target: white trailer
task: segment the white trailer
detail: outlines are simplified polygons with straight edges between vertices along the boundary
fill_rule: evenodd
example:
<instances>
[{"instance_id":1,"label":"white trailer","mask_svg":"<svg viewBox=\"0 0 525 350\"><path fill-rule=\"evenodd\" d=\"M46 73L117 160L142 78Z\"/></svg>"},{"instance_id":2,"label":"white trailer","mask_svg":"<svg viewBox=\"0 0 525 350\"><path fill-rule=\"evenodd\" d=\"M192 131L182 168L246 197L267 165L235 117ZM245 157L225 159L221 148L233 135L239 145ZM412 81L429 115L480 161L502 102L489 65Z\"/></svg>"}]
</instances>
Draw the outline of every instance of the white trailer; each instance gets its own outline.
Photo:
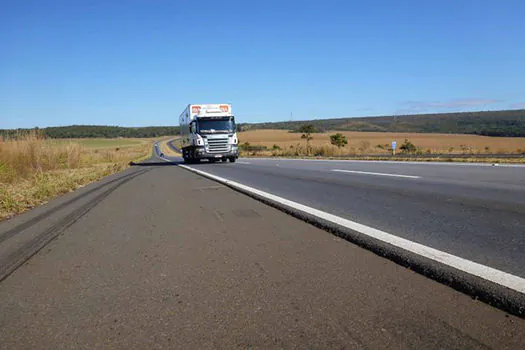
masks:
<instances>
[{"instance_id":1,"label":"white trailer","mask_svg":"<svg viewBox=\"0 0 525 350\"><path fill-rule=\"evenodd\" d=\"M207 159L212 162L219 160L234 162L238 157L238 140L236 132L235 120L230 104L189 104L180 116L179 120L182 143L182 152L184 160L189 163L198 162L202 159Z\"/></svg>"}]
</instances>

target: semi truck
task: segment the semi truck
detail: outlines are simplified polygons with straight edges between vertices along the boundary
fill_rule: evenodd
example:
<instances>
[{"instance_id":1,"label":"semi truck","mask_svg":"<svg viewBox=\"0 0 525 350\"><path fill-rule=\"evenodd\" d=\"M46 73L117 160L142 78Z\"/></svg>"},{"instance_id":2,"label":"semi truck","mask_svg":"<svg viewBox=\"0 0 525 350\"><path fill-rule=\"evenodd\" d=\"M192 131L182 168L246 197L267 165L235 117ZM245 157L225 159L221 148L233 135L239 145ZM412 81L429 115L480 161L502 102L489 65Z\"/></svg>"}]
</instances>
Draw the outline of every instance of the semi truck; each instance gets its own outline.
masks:
<instances>
[{"instance_id":1,"label":"semi truck","mask_svg":"<svg viewBox=\"0 0 525 350\"><path fill-rule=\"evenodd\" d=\"M219 160L226 161L235 162L238 157L238 141L235 120L230 104L189 104L181 114L179 120L182 144L181 150L185 162L190 163L194 163L204 159L214 162Z\"/></svg>"}]
</instances>

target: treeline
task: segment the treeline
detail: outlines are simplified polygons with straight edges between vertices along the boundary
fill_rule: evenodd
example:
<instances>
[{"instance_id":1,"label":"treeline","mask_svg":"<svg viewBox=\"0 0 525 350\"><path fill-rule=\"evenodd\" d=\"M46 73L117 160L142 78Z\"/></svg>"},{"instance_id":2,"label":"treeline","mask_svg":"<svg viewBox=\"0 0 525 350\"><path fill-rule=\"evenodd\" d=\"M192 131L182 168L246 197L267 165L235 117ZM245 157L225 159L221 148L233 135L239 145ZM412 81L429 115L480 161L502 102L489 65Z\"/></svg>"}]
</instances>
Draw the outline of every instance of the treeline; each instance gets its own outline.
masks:
<instances>
[{"instance_id":1,"label":"treeline","mask_svg":"<svg viewBox=\"0 0 525 350\"><path fill-rule=\"evenodd\" d=\"M179 134L179 127L167 126L135 127L102 126L88 125L74 125L72 126L39 128L27 129L0 129L0 136L7 138L17 137L31 132L36 130L42 135L49 138L117 138L121 137L126 138L153 138L157 137L175 135Z\"/></svg>"},{"instance_id":2,"label":"treeline","mask_svg":"<svg viewBox=\"0 0 525 350\"><path fill-rule=\"evenodd\" d=\"M510 110L412 115L399 115L372 117L326 119L248 124L250 123L238 124L238 130L243 131L253 129L284 129L298 132L302 126L312 125L316 132L322 132L331 130L342 131L389 132L440 133L475 134L489 136L525 137L525 109L520 110ZM113 126L74 125L61 127L52 127L37 129L43 135L50 138L115 138L119 137L134 138L152 138L179 134L179 126L122 127ZM0 136L11 137L27 133L34 129L24 129L4 130L0 129Z\"/></svg>"},{"instance_id":3,"label":"treeline","mask_svg":"<svg viewBox=\"0 0 525 350\"><path fill-rule=\"evenodd\" d=\"M492 136L525 137L525 110L516 110L488 111L452 113L407 115L398 115L374 117L345 118L333 119L324 119L305 121L293 121L269 123L245 124L240 125L243 130L256 129L281 129L297 131L304 125L312 125L316 130L321 132L330 130L347 131L388 132L446 133L473 134Z\"/></svg>"}]
</instances>

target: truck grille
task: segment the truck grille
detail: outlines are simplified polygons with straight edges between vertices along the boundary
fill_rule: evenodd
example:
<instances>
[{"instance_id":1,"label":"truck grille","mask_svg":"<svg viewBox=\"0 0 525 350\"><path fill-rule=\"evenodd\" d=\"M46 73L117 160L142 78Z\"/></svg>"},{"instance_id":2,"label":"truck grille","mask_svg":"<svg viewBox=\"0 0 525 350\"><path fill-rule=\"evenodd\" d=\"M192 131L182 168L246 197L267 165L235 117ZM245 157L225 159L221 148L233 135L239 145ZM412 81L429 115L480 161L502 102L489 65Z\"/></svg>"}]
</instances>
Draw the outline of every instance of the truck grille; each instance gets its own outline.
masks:
<instances>
[{"instance_id":1,"label":"truck grille","mask_svg":"<svg viewBox=\"0 0 525 350\"><path fill-rule=\"evenodd\" d=\"M230 147L228 144L228 139L208 139L208 152L211 153L223 153L228 152L230 151Z\"/></svg>"}]
</instances>

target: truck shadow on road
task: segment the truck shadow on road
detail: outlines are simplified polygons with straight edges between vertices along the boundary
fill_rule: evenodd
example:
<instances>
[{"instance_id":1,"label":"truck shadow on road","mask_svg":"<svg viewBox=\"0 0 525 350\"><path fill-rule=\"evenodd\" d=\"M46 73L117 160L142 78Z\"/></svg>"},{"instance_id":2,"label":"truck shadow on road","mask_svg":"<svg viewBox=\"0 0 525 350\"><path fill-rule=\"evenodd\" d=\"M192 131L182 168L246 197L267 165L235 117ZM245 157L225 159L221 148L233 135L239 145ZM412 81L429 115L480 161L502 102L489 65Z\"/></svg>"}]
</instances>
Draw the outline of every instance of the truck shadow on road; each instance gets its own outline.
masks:
<instances>
[{"instance_id":1,"label":"truck shadow on road","mask_svg":"<svg viewBox=\"0 0 525 350\"><path fill-rule=\"evenodd\" d=\"M181 160L176 160L174 161L169 162L163 161L153 161L147 162L149 161L141 162L130 162L129 165L132 166L175 166L180 164L184 164L185 163Z\"/></svg>"}]
</instances>

